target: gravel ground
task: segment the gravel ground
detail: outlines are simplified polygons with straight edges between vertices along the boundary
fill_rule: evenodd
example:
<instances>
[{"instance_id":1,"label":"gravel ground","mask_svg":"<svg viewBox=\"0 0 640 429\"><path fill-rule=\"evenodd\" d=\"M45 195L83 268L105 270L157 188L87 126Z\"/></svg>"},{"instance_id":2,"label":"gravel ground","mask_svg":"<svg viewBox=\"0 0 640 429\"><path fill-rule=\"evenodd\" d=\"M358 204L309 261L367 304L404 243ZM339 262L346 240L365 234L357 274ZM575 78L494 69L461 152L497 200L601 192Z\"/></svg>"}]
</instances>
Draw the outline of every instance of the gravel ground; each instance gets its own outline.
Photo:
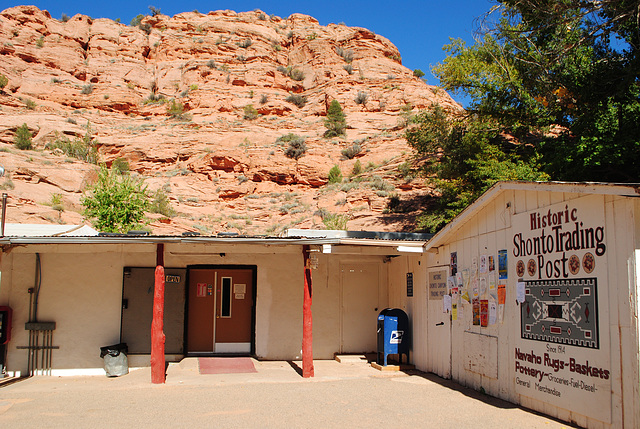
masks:
<instances>
[{"instance_id":1,"label":"gravel ground","mask_svg":"<svg viewBox=\"0 0 640 429\"><path fill-rule=\"evenodd\" d=\"M149 368L134 370L120 378L92 377L37 377L6 383L0 387L0 427L85 428L150 427L263 428L314 428L318 427L399 428L560 428L568 425L528 411L511 404L476 392L430 374L415 372L409 374L380 372L363 363L341 364L334 361L315 361L315 378L306 380L299 376L299 363L275 362L255 362L257 374L198 375L196 360L186 359L182 363L169 365L166 385L151 385Z\"/></svg>"}]
</instances>

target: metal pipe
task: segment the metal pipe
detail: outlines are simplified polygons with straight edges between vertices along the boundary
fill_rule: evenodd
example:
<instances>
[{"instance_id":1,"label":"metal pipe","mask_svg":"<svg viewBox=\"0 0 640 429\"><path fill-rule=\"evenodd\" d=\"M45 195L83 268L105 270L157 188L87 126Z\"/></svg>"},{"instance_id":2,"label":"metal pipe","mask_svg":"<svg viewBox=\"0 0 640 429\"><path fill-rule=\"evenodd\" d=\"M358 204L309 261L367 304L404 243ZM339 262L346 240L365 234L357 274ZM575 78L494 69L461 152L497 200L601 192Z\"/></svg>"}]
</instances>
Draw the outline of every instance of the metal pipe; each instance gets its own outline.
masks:
<instances>
[{"instance_id":1,"label":"metal pipe","mask_svg":"<svg viewBox=\"0 0 640 429\"><path fill-rule=\"evenodd\" d=\"M32 375L32 356L33 350L32 352L33 340L33 331L30 330L29 333L28 357L28 367L29 375Z\"/></svg>"},{"instance_id":2,"label":"metal pipe","mask_svg":"<svg viewBox=\"0 0 640 429\"><path fill-rule=\"evenodd\" d=\"M7 193L3 193L2 196L2 215L0 227L0 237L4 237L6 235L4 234L5 228L6 215L7 197L8 197Z\"/></svg>"}]
</instances>

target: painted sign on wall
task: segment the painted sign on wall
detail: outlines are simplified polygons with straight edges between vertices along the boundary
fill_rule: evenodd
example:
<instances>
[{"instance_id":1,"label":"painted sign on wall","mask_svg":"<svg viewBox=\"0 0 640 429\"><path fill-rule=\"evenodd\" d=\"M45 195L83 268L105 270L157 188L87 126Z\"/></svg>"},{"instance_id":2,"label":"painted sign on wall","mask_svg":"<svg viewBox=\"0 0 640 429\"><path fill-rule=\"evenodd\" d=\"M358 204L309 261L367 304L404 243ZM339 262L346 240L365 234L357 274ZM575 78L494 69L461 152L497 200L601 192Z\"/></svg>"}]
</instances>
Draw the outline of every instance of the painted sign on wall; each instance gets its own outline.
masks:
<instances>
[{"instance_id":1,"label":"painted sign on wall","mask_svg":"<svg viewBox=\"0 0 640 429\"><path fill-rule=\"evenodd\" d=\"M515 215L513 219L513 233L509 261L519 285L524 286L524 299L519 305L518 337L513 355L516 392L605 422L611 422L611 382L608 323L608 315L599 309L608 307L608 294L601 290L606 283L606 257L607 247L603 197L589 196Z\"/></svg>"},{"instance_id":2,"label":"painted sign on wall","mask_svg":"<svg viewBox=\"0 0 640 429\"><path fill-rule=\"evenodd\" d=\"M447 293L447 270L440 270L438 271L434 271L429 273L428 285L429 295L429 300L441 300Z\"/></svg>"}]
</instances>

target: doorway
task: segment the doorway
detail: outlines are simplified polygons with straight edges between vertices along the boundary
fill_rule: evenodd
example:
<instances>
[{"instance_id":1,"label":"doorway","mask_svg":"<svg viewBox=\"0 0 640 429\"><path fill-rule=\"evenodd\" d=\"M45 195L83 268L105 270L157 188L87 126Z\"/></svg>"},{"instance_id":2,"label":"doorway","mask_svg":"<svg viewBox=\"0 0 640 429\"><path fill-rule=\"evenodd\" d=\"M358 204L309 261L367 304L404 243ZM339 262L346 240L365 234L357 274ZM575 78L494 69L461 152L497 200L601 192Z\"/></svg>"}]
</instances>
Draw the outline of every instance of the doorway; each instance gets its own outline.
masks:
<instances>
[{"instance_id":1,"label":"doorway","mask_svg":"<svg viewBox=\"0 0 640 429\"><path fill-rule=\"evenodd\" d=\"M449 313L443 313L443 296L439 293L442 289L446 290L446 284L449 272L447 267L441 267L432 269L428 271L428 280L425 293L428 298L428 302L427 307L428 311L426 332L428 345L427 352L427 366L428 370L447 380L451 378L452 365L451 354L452 356L451 341L451 322Z\"/></svg>"},{"instance_id":2,"label":"doorway","mask_svg":"<svg viewBox=\"0 0 640 429\"><path fill-rule=\"evenodd\" d=\"M380 276L378 263L354 263L352 264L341 264L340 269L341 273L341 304L342 308L341 315L341 353L364 353L375 352L377 347L377 335L376 328L378 312L380 308Z\"/></svg>"},{"instance_id":3,"label":"doorway","mask_svg":"<svg viewBox=\"0 0 640 429\"><path fill-rule=\"evenodd\" d=\"M249 267L208 267L206 268L189 268L188 285L187 347L187 354L243 354L248 355L252 353L254 345L253 341L255 310L255 268Z\"/></svg>"}]
</instances>

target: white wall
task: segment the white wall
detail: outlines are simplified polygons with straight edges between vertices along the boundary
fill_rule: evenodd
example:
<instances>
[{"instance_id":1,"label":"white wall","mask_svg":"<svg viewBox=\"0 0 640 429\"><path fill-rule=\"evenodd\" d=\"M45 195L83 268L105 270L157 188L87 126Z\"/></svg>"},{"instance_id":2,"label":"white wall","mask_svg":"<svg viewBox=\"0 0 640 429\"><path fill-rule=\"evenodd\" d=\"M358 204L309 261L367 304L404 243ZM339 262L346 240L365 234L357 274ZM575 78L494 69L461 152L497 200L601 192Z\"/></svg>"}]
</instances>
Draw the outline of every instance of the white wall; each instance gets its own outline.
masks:
<instances>
[{"instance_id":1,"label":"white wall","mask_svg":"<svg viewBox=\"0 0 640 429\"><path fill-rule=\"evenodd\" d=\"M9 346L8 367L10 371L27 372L27 351L15 347L28 345L28 335L23 326L28 320L29 296L27 291L35 282L35 253L40 252L42 264L42 283L39 301L38 320L57 323L52 342L61 348L53 351L53 369L101 369L100 347L120 342L123 267L127 266L138 267L154 267L156 260L156 246L151 244L129 245L58 245L17 247L2 256L2 277L0 285L0 305L9 305L14 309L13 337ZM303 288L303 267L302 246L167 244L165 248L165 267L182 268L192 265L257 265L255 353L259 359L301 359ZM381 304L387 306L388 294L386 285L387 271L381 255L318 254L318 269L312 270L313 286L313 335L314 359L332 359L340 350L341 289L339 268L341 263L371 262L380 264ZM145 359L132 359L132 362L145 362ZM370 329L375 333L375 320Z\"/></svg>"},{"instance_id":2,"label":"white wall","mask_svg":"<svg viewBox=\"0 0 640 429\"><path fill-rule=\"evenodd\" d=\"M637 282L632 274L635 269L634 251L638 246L638 203L631 199L611 196L525 191L503 191L449 236L434 253L428 253L428 267L449 266L451 252L457 252L458 270L470 268L474 259L479 262L480 255L492 255L497 258L499 250L506 249L508 256L508 278L506 282L506 298L503 322L485 327L473 325L471 304L462 303L463 317L451 322L451 377L465 385L559 418L589 427L638 427L640 420L638 410L638 326L633 304L637 295ZM558 350L554 344L520 338L520 307L516 302L517 277L514 254L515 219L521 224L525 216L559 203L570 206L580 205L580 220L587 227L603 218L606 237L606 254L596 258L598 268L587 277L597 276L599 314L600 348L596 350L573 346ZM533 349L534 354L551 359L586 361L610 371L610 379L588 378L567 370L556 371L544 364L529 364L515 356L517 350L528 354ZM535 381L520 371L516 372L516 364L541 370L552 377L569 379L597 386L598 392L591 393L581 387L571 388L554 384L546 374L538 384L551 388L545 391L535 389ZM415 361L419 369L436 372L433 348L428 348L428 338L415 348ZM433 309L420 299L415 311L421 315L414 317L414 331L419 331L433 314ZM516 378L532 382L530 389L516 384ZM557 254L543 254L543 258L562 257ZM534 278L525 273L525 280Z\"/></svg>"}]
</instances>

